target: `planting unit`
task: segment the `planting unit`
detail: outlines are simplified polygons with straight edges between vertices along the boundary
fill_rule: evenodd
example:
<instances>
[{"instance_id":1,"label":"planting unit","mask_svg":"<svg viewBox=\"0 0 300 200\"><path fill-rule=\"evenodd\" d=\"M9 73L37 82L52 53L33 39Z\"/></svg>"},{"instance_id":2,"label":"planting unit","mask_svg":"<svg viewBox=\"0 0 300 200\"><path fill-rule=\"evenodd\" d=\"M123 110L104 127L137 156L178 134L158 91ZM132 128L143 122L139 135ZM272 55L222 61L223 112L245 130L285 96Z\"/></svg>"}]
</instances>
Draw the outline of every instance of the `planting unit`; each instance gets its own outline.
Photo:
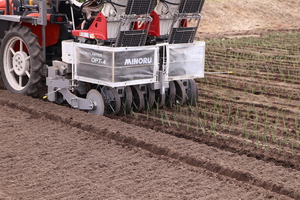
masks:
<instances>
[{"instance_id":1,"label":"planting unit","mask_svg":"<svg viewBox=\"0 0 300 200\"><path fill-rule=\"evenodd\" d=\"M1 75L6 88L13 92L32 96L36 96L39 92L43 77L46 77L46 83L48 90L45 96L49 101L53 101L59 104L66 102L74 108L85 110L91 113L102 115L106 112L117 113L121 112L140 111L154 107L161 107L166 104L195 104L198 97L198 91L194 78L204 78L204 68L205 43L193 41L200 22L204 0L177 0L173 1L135 0L112 0L108 1L96 0L88 0L84 2L54 0L50 1L40 0L33 1L3 0L0 4L0 16L1 60L0 65Z\"/></svg>"}]
</instances>

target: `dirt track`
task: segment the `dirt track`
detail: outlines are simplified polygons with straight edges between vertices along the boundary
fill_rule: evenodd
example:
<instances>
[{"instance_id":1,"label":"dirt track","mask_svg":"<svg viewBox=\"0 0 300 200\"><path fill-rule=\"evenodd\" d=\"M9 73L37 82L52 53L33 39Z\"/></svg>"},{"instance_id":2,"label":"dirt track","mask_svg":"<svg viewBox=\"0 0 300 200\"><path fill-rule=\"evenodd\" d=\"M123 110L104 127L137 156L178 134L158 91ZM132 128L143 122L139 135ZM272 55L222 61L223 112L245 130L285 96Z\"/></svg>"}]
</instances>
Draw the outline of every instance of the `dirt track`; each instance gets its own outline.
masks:
<instances>
[{"instance_id":1,"label":"dirt track","mask_svg":"<svg viewBox=\"0 0 300 200\"><path fill-rule=\"evenodd\" d=\"M299 198L299 175L298 171L258 160L239 154L225 151L203 144L161 133L103 117L95 116L79 111L28 97L12 94L8 91L0 90L0 124L1 128L0 157L0 199L163 199L289 199L289 197Z\"/></svg>"}]
</instances>

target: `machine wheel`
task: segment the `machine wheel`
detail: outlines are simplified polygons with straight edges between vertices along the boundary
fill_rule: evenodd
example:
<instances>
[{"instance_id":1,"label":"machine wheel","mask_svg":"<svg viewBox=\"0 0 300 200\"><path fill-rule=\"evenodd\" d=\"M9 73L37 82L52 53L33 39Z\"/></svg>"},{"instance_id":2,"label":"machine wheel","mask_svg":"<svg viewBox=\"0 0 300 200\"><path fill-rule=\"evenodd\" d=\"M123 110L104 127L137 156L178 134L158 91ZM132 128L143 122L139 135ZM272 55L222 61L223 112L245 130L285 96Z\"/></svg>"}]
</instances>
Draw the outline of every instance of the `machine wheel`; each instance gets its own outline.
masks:
<instances>
[{"instance_id":1,"label":"machine wheel","mask_svg":"<svg viewBox=\"0 0 300 200\"><path fill-rule=\"evenodd\" d=\"M166 95L165 94L161 94L160 91L161 90L155 90L155 97L154 108L162 108L165 104Z\"/></svg>"},{"instance_id":2,"label":"machine wheel","mask_svg":"<svg viewBox=\"0 0 300 200\"><path fill-rule=\"evenodd\" d=\"M65 102L64 95L63 97L62 93L60 93L59 91L57 92L56 93L55 103L59 104L59 105Z\"/></svg>"},{"instance_id":3,"label":"machine wheel","mask_svg":"<svg viewBox=\"0 0 300 200\"><path fill-rule=\"evenodd\" d=\"M142 92L138 86L136 85L132 86L131 85L133 99L132 108L133 106L133 111L138 112L142 111L145 107L145 101L144 96Z\"/></svg>"},{"instance_id":4,"label":"machine wheel","mask_svg":"<svg viewBox=\"0 0 300 200\"><path fill-rule=\"evenodd\" d=\"M147 85L147 93L145 97L145 109L149 109L153 108L155 101L155 91L151 89L151 86L149 85Z\"/></svg>"},{"instance_id":5,"label":"machine wheel","mask_svg":"<svg viewBox=\"0 0 300 200\"><path fill-rule=\"evenodd\" d=\"M112 113L117 114L120 112L121 108L121 100L119 94L118 94L116 89L111 87L105 86L100 89L101 90L101 94L104 100L105 106L105 112L108 113Z\"/></svg>"},{"instance_id":6,"label":"machine wheel","mask_svg":"<svg viewBox=\"0 0 300 200\"><path fill-rule=\"evenodd\" d=\"M198 88L196 83L193 79L189 79L188 82L188 89L186 90L187 98L187 103L190 105L195 106L197 104L198 96Z\"/></svg>"},{"instance_id":7,"label":"machine wheel","mask_svg":"<svg viewBox=\"0 0 300 200\"><path fill-rule=\"evenodd\" d=\"M0 66L1 75L5 86L8 90L17 93L26 95L33 96L37 95L39 85L41 81L42 67L44 62L42 56L42 49L38 42L38 38L31 31L28 27L22 26L13 26L10 30L6 32L4 37L1 43Z\"/></svg>"},{"instance_id":8,"label":"machine wheel","mask_svg":"<svg viewBox=\"0 0 300 200\"><path fill-rule=\"evenodd\" d=\"M175 100L177 104L182 105L185 103L186 99L186 92L184 86L182 82L178 80L177 80L175 81L174 81L176 89L176 95Z\"/></svg>"},{"instance_id":9,"label":"machine wheel","mask_svg":"<svg viewBox=\"0 0 300 200\"><path fill-rule=\"evenodd\" d=\"M104 101L101 94L97 91L97 90L93 89L89 91L86 97L86 99L92 100L95 106L96 107L92 110L90 110L87 112L97 115L102 115L104 114L105 104L104 106Z\"/></svg>"},{"instance_id":10,"label":"machine wheel","mask_svg":"<svg viewBox=\"0 0 300 200\"><path fill-rule=\"evenodd\" d=\"M133 100L132 92L131 87L127 86L126 86L124 90L125 90L125 94L121 101L122 101L122 106L124 110L125 113L129 113L130 112Z\"/></svg>"},{"instance_id":11,"label":"machine wheel","mask_svg":"<svg viewBox=\"0 0 300 200\"><path fill-rule=\"evenodd\" d=\"M176 92L176 90L175 83L172 81L169 82L169 87L167 92L166 93L166 105L170 107L172 107L175 102Z\"/></svg>"}]
</instances>

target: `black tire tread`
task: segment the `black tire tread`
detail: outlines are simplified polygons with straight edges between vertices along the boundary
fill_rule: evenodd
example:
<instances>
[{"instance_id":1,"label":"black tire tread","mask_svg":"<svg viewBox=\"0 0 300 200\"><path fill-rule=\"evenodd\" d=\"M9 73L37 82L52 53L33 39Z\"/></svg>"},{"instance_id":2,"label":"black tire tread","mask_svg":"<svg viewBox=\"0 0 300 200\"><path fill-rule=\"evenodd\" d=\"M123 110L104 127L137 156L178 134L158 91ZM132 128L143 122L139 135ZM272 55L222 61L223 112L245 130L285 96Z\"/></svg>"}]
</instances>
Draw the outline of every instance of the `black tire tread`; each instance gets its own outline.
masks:
<instances>
[{"instance_id":1,"label":"black tire tread","mask_svg":"<svg viewBox=\"0 0 300 200\"><path fill-rule=\"evenodd\" d=\"M25 88L21 91L17 91L10 87L9 83L7 82L6 77L4 73L3 60L3 53L0 56L2 61L0 64L0 69L2 78L5 85L7 89L13 92L23 94L29 96L37 96L38 91L41 84L40 83L42 79L42 69L43 65L45 62L42 57L42 49L38 42L38 37L31 32L31 29L25 26L17 25L18 24L13 24L10 29L11 30L5 31L5 35L1 43L1 52L3 52L6 44L8 40L12 37L16 36L22 39L27 45L28 51L29 51L31 67L30 68L30 77L29 82Z\"/></svg>"}]
</instances>

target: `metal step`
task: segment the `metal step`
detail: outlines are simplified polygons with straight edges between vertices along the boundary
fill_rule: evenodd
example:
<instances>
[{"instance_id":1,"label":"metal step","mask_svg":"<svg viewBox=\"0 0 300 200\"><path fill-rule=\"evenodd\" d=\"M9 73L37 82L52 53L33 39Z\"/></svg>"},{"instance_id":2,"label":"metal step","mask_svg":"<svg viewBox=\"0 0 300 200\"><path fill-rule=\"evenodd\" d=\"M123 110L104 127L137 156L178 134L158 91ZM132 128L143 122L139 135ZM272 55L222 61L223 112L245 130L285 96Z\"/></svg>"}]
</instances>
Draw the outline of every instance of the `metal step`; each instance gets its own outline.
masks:
<instances>
[{"instance_id":1,"label":"metal step","mask_svg":"<svg viewBox=\"0 0 300 200\"><path fill-rule=\"evenodd\" d=\"M179 6L179 13L200 13L201 11L205 0L182 0Z\"/></svg>"},{"instance_id":2,"label":"metal step","mask_svg":"<svg viewBox=\"0 0 300 200\"><path fill-rule=\"evenodd\" d=\"M153 6L154 0L128 0L126 8L125 14L130 15L134 14L138 15L143 14L149 14L153 8Z\"/></svg>"},{"instance_id":3,"label":"metal step","mask_svg":"<svg viewBox=\"0 0 300 200\"><path fill-rule=\"evenodd\" d=\"M120 32L115 45L117 47L122 47L139 46L144 46L145 44L148 30L131 30L127 31L120 31Z\"/></svg>"},{"instance_id":4,"label":"metal step","mask_svg":"<svg viewBox=\"0 0 300 200\"><path fill-rule=\"evenodd\" d=\"M194 38L197 30L197 27L180 27L178 28L173 28L170 36L169 41L170 44L187 43L192 43L194 42Z\"/></svg>"}]
</instances>

